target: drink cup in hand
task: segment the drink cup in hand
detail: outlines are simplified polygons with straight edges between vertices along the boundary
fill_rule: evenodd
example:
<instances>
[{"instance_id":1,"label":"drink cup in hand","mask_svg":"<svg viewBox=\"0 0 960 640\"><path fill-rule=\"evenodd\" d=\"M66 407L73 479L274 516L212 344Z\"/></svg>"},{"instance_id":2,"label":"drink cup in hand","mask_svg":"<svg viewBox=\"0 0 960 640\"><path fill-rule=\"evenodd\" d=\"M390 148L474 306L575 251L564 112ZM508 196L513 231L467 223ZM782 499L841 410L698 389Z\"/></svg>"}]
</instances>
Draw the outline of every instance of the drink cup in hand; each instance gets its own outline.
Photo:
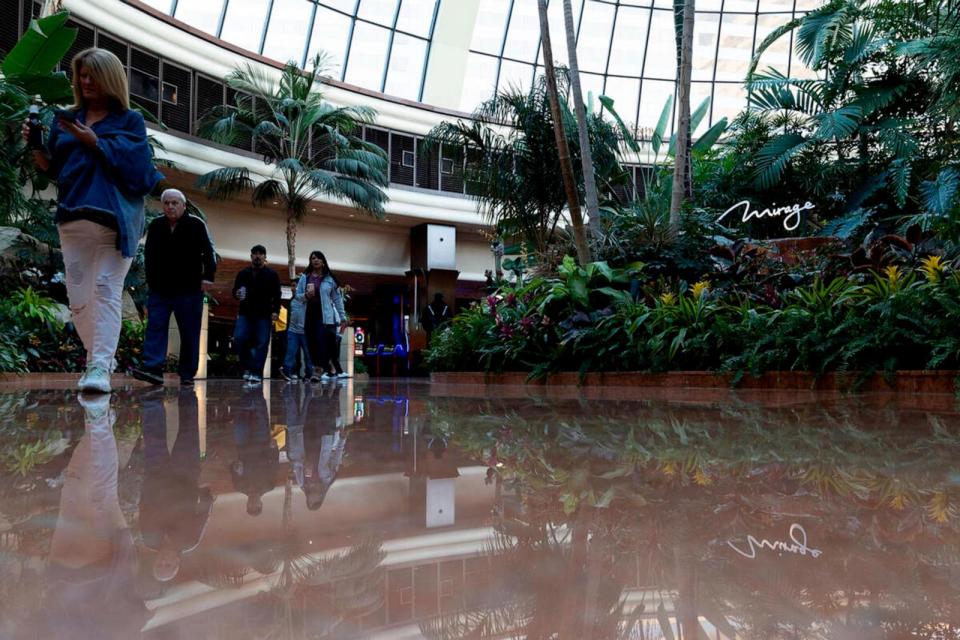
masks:
<instances>
[{"instance_id":1,"label":"drink cup in hand","mask_svg":"<svg viewBox=\"0 0 960 640\"><path fill-rule=\"evenodd\" d=\"M237 292L237 296L239 300L243 301L246 297L246 287L244 286L245 287L240 287Z\"/></svg>"},{"instance_id":2,"label":"drink cup in hand","mask_svg":"<svg viewBox=\"0 0 960 640\"><path fill-rule=\"evenodd\" d=\"M307 295L312 298L315 294L315 284L311 282L307 284Z\"/></svg>"}]
</instances>

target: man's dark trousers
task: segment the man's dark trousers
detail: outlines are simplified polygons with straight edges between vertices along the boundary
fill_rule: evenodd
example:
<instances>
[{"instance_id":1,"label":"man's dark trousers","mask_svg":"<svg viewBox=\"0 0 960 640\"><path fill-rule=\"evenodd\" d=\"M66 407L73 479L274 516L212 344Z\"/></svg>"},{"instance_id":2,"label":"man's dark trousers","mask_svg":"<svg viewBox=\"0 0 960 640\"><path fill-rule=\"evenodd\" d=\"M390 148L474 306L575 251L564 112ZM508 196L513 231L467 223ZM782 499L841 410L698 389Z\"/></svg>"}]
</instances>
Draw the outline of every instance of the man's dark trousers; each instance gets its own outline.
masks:
<instances>
[{"instance_id":1,"label":"man's dark trousers","mask_svg":"<svg viewBox=\"0 0 960 640\"><path fill-rule=\"evenodd\" d=\"M270 342L273 319L269 317L255 317L239 314L236 321L234 332L234 345L237 351L240 363L244 371L262 377Z\"/></svg>"},{"instance_id":2,"label":"man's dark trousers","mask_svg":"<svg viewBox=\"0 0 960 640\"><path fill-rule=\"evenodd\" d=\"M169 321L171 313L174 315L179 329L181 343L178 368L178 372L181 380L194 379L198 366L204 294L200 291L193 293L166 295L151 292L148 297L147 306L148 319L144 347L144 368L149 371L161 371L165 361L168 343Z\"/></svg>"}]
</instances>

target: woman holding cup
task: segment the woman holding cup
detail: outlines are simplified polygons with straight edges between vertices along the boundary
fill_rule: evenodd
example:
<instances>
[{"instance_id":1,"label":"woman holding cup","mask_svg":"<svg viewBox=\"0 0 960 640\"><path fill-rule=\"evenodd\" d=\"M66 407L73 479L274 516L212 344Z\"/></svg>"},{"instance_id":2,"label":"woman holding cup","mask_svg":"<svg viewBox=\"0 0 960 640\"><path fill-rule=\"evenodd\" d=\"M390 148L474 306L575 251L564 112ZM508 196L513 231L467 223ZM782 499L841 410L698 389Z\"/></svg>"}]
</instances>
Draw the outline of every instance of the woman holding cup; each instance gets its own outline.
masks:
<instances>
[{"instance_id":1,"label":"woman holding cup","mask_svg":"<svg viewBox=\"0 0 960 640\"><path fill-rule=\"evenodd\" d=\"M321 375L314 374L314 381L332 379L337 376L329 372L331 357L337 344L336 335L348 325L339 282L331 270L323 253L319 251L314 251L310 254L308 267L298 283L297 294L304 294L307 301L305 328L310 355L315 367L322 371Z\"/></svg>"}]
</instances>

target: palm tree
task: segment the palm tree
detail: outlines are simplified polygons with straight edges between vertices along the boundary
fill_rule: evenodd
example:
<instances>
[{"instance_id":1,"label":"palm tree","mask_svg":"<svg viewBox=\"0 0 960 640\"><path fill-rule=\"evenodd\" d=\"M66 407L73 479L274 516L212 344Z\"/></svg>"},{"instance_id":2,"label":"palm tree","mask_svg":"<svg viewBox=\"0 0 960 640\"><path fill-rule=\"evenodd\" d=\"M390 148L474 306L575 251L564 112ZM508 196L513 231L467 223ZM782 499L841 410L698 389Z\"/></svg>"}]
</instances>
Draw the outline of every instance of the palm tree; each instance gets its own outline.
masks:
<instances>
[{"instance_id":1,"label":"palm tree","mask_svg":"<svg viewBox=\"0 0 960 640\"><path fill-rule=\"evenodd\" d=\"M690 98L695 9L695 0L675 0L675 8L682 4L682 26L679 51L678 122L672 194L670 212L670 226L672 235L676 236L679 232L681 210L685 201L692 197L691 159L691 119Z\"/></svg>"},{"instance_id":2,"label":"palm tree","mask_svg":"<svg viewBox=\"0 0 960 640\"><path fill-rule=\"evenodd\" d=\"M572 166L560 105L550 37L546 0L538 0L538 4L545 77L557 147L559 154L560 166L574 234L574 239L580 263L584 265L591 261L590 250L579 204L579 196ZM581 146L589 157L589 141L585 147L582 143L583 139L581 135ZM579 84L578 76L575 71L571 76ZM579 97L575 96L575 101L579 101ZM592 162L590 168L592 173Z\"/></svg>"},{"instance_id":3,"label":"palm tree","mask_svg":"<svg viewBox=\"0 0 960 640\"><path fill-rule=\"evenodd\" d=\"M596 231L599 224L599 202L585 109L580 80L579 67L576 46L576 35L573 19L572 4L570 0L563 0L564 18L570 70L570 82L577 120L584 180L584 190L585 202L591 230Z\"/></svg>"},{"instance_id":4,"label":"palm tree","mask_svg":"<svg viewBox=\"0 0 960 640\"><path fill-rule=\"evenodd\" d=\"M441 123L427 135L424 146L425 153L439 144L465 150L467 161L464 172L467 191L478 203L481 214L498 227L509 245L515 240L523 242L526 253L542 257L555 240L557 226L569 201L565 191L554 126L545 76L539 76L529 91L510 87L478 106L468 120ZM598 182L603 190L610 192L630 177L619 164L620 133L610 122L595 114L587 118ZM576 185L580 179L577 159L581 149L574 134L575 118L564 100L567 79L565 74L557 74L562 122L569 142L570 166Z\"/></svg>"},{"instance_id":5,"label":"palm tree","mask_svg":"<svg viewBox=\"0 0 960 640\"><path fill-rule=\"evenodd\" d=\"M291 61L284 67L279 84L275 86L262 71L249 65L236 69L226 79L227 85L237 92L236 104L213 109L200 130L200 134L224 145L249 140L271 170L271 177L261 182L255 182L245 167L224 167L200 176L196 182L211 198L226 199L244 191L251 191L254 207L280 203L286 214L286 232L289 278L295 278L296 228L309 210L311 201L321 196L341 198L377 217L382 216L387 197L382 188L388 184L386 154L382 149L361 139L362 125L374 122L375 110L361 106L335 107L324 101L317 87L322 83L321 76L328 67L328 57L318 53L306 74Z\"/></svg>"}]
</instances>

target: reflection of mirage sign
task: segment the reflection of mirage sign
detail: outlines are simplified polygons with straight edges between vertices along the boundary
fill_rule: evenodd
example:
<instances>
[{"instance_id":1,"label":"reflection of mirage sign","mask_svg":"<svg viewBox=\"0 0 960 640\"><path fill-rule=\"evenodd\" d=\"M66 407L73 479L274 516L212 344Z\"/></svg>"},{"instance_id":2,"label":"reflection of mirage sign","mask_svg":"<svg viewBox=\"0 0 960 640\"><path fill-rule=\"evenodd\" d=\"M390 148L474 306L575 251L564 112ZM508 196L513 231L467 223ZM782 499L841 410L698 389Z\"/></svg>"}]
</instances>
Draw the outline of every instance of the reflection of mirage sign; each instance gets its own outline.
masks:
<instances>
[{"instance_id":1,"label":"reflection of mirage sign","mask_svg":"<svg viewBox=\"0 0 960 640\"><path fill-rule=\"evenodd\" d=\"M792 523L789 532L790 542L780 541L770 541L766 539L758 540L752 535L747 535L747 543L748 549L745 551L739 548L731 541L726 542L734 551L745 557L752 559L756 557L758 549L767 549L781 553L786 552L805 556L809 554L813 558L817 558L822 554L821 550L807 547L807 535L805 530L799 523Z\"/></svg>"},{"instance_id":2,"label":"reflection of mirage sign","mask_svg":"<svg viewBox=\"0 0 960 640\"><path fill-rule=\"evenodd\" d=\"M815 205L808 201L803 205L796 204L788 206L763 209L762 211L756 210L751 210L751 205L748 200L744 200L725 211L717 220L719 224L727 215L739 209L742 209L742 222L746 222L753 218L777 218L784 216L783 223L784 229L788 231L793 231L800 225L802 211L815 209Z\"/></svg>"}]
</instances>

